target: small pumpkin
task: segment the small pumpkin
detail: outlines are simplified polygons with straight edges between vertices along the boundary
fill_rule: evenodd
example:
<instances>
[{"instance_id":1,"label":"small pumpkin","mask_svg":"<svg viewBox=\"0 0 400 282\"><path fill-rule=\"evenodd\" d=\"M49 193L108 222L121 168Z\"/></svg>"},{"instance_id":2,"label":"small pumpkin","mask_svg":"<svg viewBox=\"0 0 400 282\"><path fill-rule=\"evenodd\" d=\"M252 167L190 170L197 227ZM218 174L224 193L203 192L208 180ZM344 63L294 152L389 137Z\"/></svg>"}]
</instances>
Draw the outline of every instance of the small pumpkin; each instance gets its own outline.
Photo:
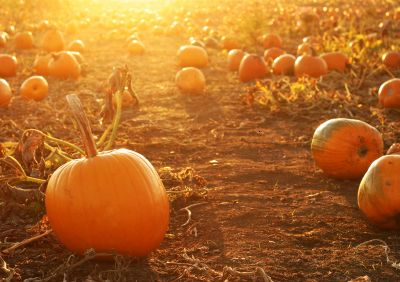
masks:
<instances>
[{"instance_id":1,"label":"small pumpkin","mask_svg":"<svg viewBox=\"0 0 400 282\"><path fill-rule=\"evenodd\" d=\"M239 49L240 47L240 45L235 38L227 36L223 36L221 39L222 47L224 49L229 50L227 51L234 49Z\"/></svg>"},{"instance_id":2,"label":"small pumpkin","mask_svg":"<svg viewBox=\"0 0 400 282\"><path fill-rule=\"evenodd\" d=\"M383 107L388 108L400 108L400 79L396 78L393 78L383 83L380 87L378 91L379 102Z\"/></svg>"},{"instance_id":3,"label":"small pumpkin","mask_svg":"<svg viewBox=\"0 0 400 282\"><path fill-rule=\"evenodd\" d=\"M189 45L185 45L180 47L177 53L179 64L182 67L195 67L199 68L206 67L208 64L208 55L205 49L198 46Z\"/></svg>"},{"instance_id":4,"label":"small pumpkin","mask_svg":"<svg viewBox=\"0 0 400 282\"><path fill-rule=\"evenodd\" d=\"M359 186L358 193L358 206L365 216L373 223L383 228L392 229L399 228L400 224L399 220L400 210L400 155L385 155L374 161L365 174Z\"/></svg>"},{"instance_id":5,"label":"small pumpkin","mask_svg":"<svg viewBox=\"0 0 400 282\"><path fill-rule=\"evenodd\" d=\"M294 66L296 58L293 55L289 54L283 54L275 59L273 62L272 67L273 73L277 75L293 75L294 73Z\"/></svg>"},{"instance_id":6,"label":"small pumpkin","mask_svg":"<svg viewBox=\"0 0 400 282\"><path fill-rule=\"evenodd\" d=\"M33 65L33 69L36 74L43 75L49 75L49 63L52 57L51 55L37 55L34 61Z\"/></svg>"},{"instance_id":7,"label":"small pumpkin","mask_svg":"<svg viewBox=\"0 0 400 282\"><path fill-rule=\"evenodd\" d=\"M74 55L71 52L65 51L53 54L48 64L49 68L49 74L54 77L61 79L69 79L67 78L77 79L81 76L81 67Z\"/></svg>"},{"instance_id":8,"label":"small pumpkin","mask_svg":"<svg viewBox=\"0 0 400 282\"><path fill-rule=\"evenodd\" d=\"M24 32L21 32L16 34L14 39L15 47L15 48L20 49L30 49L34 48L34 44L33 37L32 33L28 31Z\"/></svg>"},{"instance_id":9,"label":"small pumpkin","mask_svg":"<svg viewBox=\"0 0 400 282\"><path fill-rule=\"evenodd\" d=\"M169 200L162 182L155 168L145 157L138 153L127 149L118 149L98 153L86 118L80 112L82 107L79 102L77 108L77 95L68 95L67 98L80 126L84 140L87 156L82 158L73 160L58 168L50 177L45 194L45 204L49 222L55 235L67 248L76 253L83 254L89 249L93 249L97 252L117 253L122 255L140 257L145 256L158 247L165 235L169 221Z\"/></svg>"},{"instance_id":10,"label":"small pumpkin","mask_svg":"<svg viewBox=\"0 0 400 282\"><path fill-rule=\"evenodd\" d=\"M265 62L269 63L274 61L275 59L276 58L286 53L285 51L281 49L276 47L272 47L264 51L264 58Z\"/></svg>"},{"instance_id":11,"label":"small pumpkin","mask_svg":"<svg viewBox=\"0 0 400 282\"><path fill-rule=\"evenodd\" d=\"M330 52L328 53L322 54L320 57L326 62L328 69L328 71L333 71L344 72L349 63L349 60L347 56L342 53L338 52Z\"/></svg>"},{"instance_id":12,"label":"small pumpkin","mask_svg":"<svg viewBox=\"0 0 400 282\"><path fill-rule=\"evenodd\" d=\"M230 71L238 71L240 64L240 63L242 59L246 54L243 50L239 49L233 49L228 52L228 56L227 60L228 64L228 67Z\"/></svg>"},{"instance_id":13,"label":"small pumpkin","mask_svg":"<svg viewBox=\"0 0 400 282\"><path fill-rule=\"evenodd\" d=\"M264 59L256 54L246 54L241 61L239 68L239 80L243 82L246 82L254 80L263 78L263 77L267 76L269 70L268 69L267 65L265 63Z\"/></svg>"},{"instance_id":14,"label":"small pumpkin","mask_svg":"<svg viewBox=\"0 0 400 282\"><path fill-rule=\"evenodd\" d=\"M20 88L20 95L25 98L27 99L31 99L35 101L40 101L47 97L48 95L48 83L46 79L44 77L40 76L31 76L23 82Z\"/></svg>"},{"instance_id":15,"label":"small pumpkin","mask_svg":"<svg viewBox=\"0 0 400 282\"><path fill-rule=\"evenodd\" d=\"M315 131L312 139L311 148L313 158L317 166L321 169L329 176L340 179L357 179L363 176L372 162L383 155L383 141L382 136L379 131L370 125L360 120L343 118L335 118L322 123Z\"/></svg>"},{"instance_id":16,"label":"small pumpkin","mask_svg":"<svg viewBox=\"0 0 400 282\"><path fill-rule=\"evenodd\" d=\"M328 67L326 63L322 58L308 55L303 55L298 57L297 56L294 67L296 77L307 76L318 78L321 76L326 75L328 71Z\"/></svg>"},{"instance_id":17,"label":"small pumpkin","mask_svg":"<svg viewBox=\"0 0 400 282\"><path fill-rule=\"evenodd\" d=\"M41 47L44 50L48 52L56 52L61 51L63 50L65 46L65 42L63 34L60 31L53 29L46 31L42 40Z\"/></svg>"},{"instance_id":18,"label":"small pumpkin","mask_svg":"<svg viewBox=\"0 0 400 282\"><path fill-rule=\"evenodd\" d=\"M313 53L313 48L311 44L309 43L303 43L299 45L298 44L297 51L297 55L305 55L303 54L312 55Z\"/></svg>"},{"instance_id":19,"label":"small pumpkin","mask_svg":"<svg viewBox=\"0 0 400 282\"><path fill-rule=\"evenodd\" d=\"M9 84L5 79L1 79L0 77L0 108L4 108L8 107L11 101L12 95L11 89Z\"/></svg>"},{"instance_id":20,"label":"small pumpkin","mask_svg":"<svg viewBox=\"0 0 400 282\"><path fill-rule=\"evenodd\" d=\"M273 47L282 48L282 39L279 35L271 33L272 34L266 34L262 36L262 44L265 50Z\"/></svg>"},{"instance_id":21,"label":"small pumpkin","mask_svg":"<svg viewBox=\"0 0 400 282\"><path fill-rule=\"evenodd\" d=\"M0 77L9 77L16 76L17 72L18 62L15 56L4 54L0 54Z\"/></svg>"},{"instance_id":22,"label":"small pumpkin","mask_svg":"<svg viewBox=\"0 0 400 282\"><path fill-rule=\"evenodd\" d=\"M399 68L400 66L400 52L390 51L383 54L382 59L382 63L387 67L393 69Z\"/></svg>"},{"instance_id":23,"label":"small pumpkin","mask_svg":"<svg viewBox=\"0 0 400 282\"><path fill-rule=\"evenodd\" d=\"M79 52L81 53L85 51L86 47L83 41L78 39L79 40L74 40L69 43L67 49L67 50L72 51Z\"/></svg>"},{"instance_id":24,"label":"small pumpkin","mask_svg":"<svg viewBox=\"0 0 400 282\"><path fill-rule=\"evenodd\" d=\"M204 75L201 70L194 67L186 67L182 69L176 74L175 81L178 88L182 93L195 94L200 94L204 91L205 87L205 79Z\"/></svg>"},{"instance_id":25,"label":"small pumpkin","mask_svg":"<svg viewBox=\"0 0 400 282\"><path fill-rule=\"evenodd\" d=\"M145 51L145 45L139 40L133 40L128 43L128 50L131 55L143 55Z\"/></svg>"}]
</instances>

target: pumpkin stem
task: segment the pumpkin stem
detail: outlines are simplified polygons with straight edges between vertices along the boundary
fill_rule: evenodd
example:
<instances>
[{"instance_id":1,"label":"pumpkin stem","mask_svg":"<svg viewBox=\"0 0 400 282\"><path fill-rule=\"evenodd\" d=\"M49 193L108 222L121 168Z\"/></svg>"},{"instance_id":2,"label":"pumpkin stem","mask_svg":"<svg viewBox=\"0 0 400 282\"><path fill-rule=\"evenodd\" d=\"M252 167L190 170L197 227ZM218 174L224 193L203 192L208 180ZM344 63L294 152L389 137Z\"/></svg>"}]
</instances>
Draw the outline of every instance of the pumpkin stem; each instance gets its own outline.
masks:
<instances>
[{"instance_id":1,"label":"pumpkin stem","mask_svg":"<svg viewBox=\"0 0 400 282\"><path fill-rule=\"evenodd\" d=\"M86 156L89 158L97 156L97 151L96 144L93 137L89 122L85 113L82 106L81 102L79 98L76 94L71 94L66 96L67 101L70 108L78 124L79 128L81 132L82 138L85 148Z\"/></svg>"}]
</instances>

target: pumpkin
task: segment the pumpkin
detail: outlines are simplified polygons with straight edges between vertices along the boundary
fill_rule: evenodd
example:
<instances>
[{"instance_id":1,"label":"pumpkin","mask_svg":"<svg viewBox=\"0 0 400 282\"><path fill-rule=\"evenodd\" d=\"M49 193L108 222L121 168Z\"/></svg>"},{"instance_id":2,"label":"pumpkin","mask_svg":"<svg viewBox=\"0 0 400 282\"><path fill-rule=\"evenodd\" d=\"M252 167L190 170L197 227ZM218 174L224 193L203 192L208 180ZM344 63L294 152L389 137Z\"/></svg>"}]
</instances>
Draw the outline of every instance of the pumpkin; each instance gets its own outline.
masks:
<instances>
[{"instance_id":1,"label":"pumpkin","mask_svg":"<svg viewBox=\"0 0 400 282\"><path fill-rule=\"evenodd\" d=\"M16 76L17 72L18 63L16 57L14 56L9 55L5 54L0 54L0 77L7 77Z\"/></svg>"},{"instance_id":2,"label":"pumpkin","mask_svg":"<svg viewBox=\"0 0 400 282\"><path fill-rule=\"evenodd\" d=\"M77 79L80 77L81 71L81 67L79 63L75 57L75 55L68 51L63 51L53 55L48 64L49 68L49 74L54 77L61 79L66 79L70 78Z\"/></svg>"},{"instance_id":3,"label":"pumpkin","mask_svg":"<svg viewBox=\"0 0 400 282\"><path fill-rule=\"evenodd\" d=\"M41 47L44 50L48 52L57 52L63 50L64 48L65 43L63 34L59 31L54 29L51 29L46 32L42 40Z\"/></svg>"},{"instance_id":4,"label":"pumpkin","mask_svg":"<svg viewBox=\"0 0 400 282\"><path fill-rule=\"evenodd\" d=\"M323 172L329 176L340 179L357 179L363 176L372 162L383 155L383 142L382 137L378 130L363 121L353 119L339 118L335 118L327 121L318 126L313 135L311 146L312 155L316 164Z\"/></svg>"},{"instance_id":5,"label":"pumpkin","mask_svg":"<svg viewBox=\"0 0 400 282\"><path fill-rule=\"evenodd\" d=\"M97 252L117 253L122 255L139 257L148 255L152 251L157 248L163 239L169 224L169 200L162 182L157 172L153 166L145 157L138 153L127 149L117 149L98 153L86 118L86 122L82 121L78 122L83 132L87 157L73 160L59 167L50 177L45 194L45 205L49 222L56 237L70 250L79 254L83 254L89 249L93 249ZM78 99L76 95L66 96L70 104ZM79 103L79 108L83 107Z\"/></svg>"},{"instance_id":6,"label":"pumpkin","mask_svg":"<svg viewBox=\"0 0 400 282\"><path fill-rule=\"evenodd\" d=\"M346 67L349 63L349 60L347 56L339 52L329 52L331 53L326 53L320 56L326 63L328 68L328 71L333 71L344 72L346 68Z\"/></svg>"},{"instance_id":7,"label":"pumpkin","mask_svg":"<svg viewBox=\"0 0 400 282\"><path fill-rule=\"evenodd\" d=\"M186 67L182 69L176 74L175 81L178 88L181 92L191 94L200 94L204 91L205 85L205 79L204 75L201 70L198 69L194 67Z\"/></svg>"},{"instance_id":8,"label":"pumpkin","mask_svg":"<svg viewBox=\"0 0 400 282\"><path fill-rule=\"evenodd\" d=\"M0 47L5 47L7 43L7 37L5 33L0 32Z\"/></svg>"},{"instance_id":9,"label":"pumpkin","mask_svg":"<svg viewBox=\"0 0 400 282\"><path fill-rule=\"evenodd\" d=\"M230 50L234 49L238 49L240 48L240 44L234 38L227 36L223 36L221 39L221 41L223 49Z\"/></svg>"},{"instance_id":10,"label":"pumpkin","mask_svg":"<svg viewBox=\"0 0 400 282\"><path fill-rule=\"evenodd\" d=\"M44 77L40 76L32 76L25 80L22 84L20 88L20 95L25 98L27 99L31 99L35 101L40 101L47 97L48 95L48 85L47 81Z\"/></svg>"},{"instance_id":11,"label":"pumpkin","mask_svg":"<svg viewBox=\"0 0 400 282\"><path fill-rule=\"evenodd\" d=\"M205 49L198 46L189 45L185 45L180 47L177 53L179 64L182 67L195 67L199 68L206 67L208 64L208 55Z\"/></svg>"},{"instance_id":12,"label":"pumpkin","mask_svg":"<svg viewBox=\"0 0 400 282\"><path fill-rule=\"evenodd\" d=\"M294 73L294 66L296 58L293 55L289 54L283 54L275 59L273 62L272 67L273 73L277 75L293 75Z\"/></svg>"},{"instance_id":13,"label":"pumpkin","mask_svg":"<svg viewBox=\"0 0 400 282\"><path fill-rule=\"evenodd\" d=\"M128 50L131 55L143 55L145 51L145 47L143 43L141 41L137 40L133 40L129 42L128 46Z\"/></svg>"},{"instance_id":14,"label":"pumpkin","mask_svg":"<svg viewBox=\"0 0 400 282\"><path fill-rule=\"evenodd\" d=\"M400 108L400 79L396 78L393 78L383 83L380 87L378 91L379 102L383 107L388 108Z\"/></svg>"},{"instance_id":15,"label":"pumpkin","mask_svg":"<svg viewBox=\"0 0 400 282\"><path fill-rule=\"evenodd\" d=\"M399 217L400 211L400 155L387 155L381 157L373 162L363 177L358 190L358 206L365 216L373 223L383 228L393 229L400 227Z\"/></svg>"},{"instance_id":16,"label":"pumpkin","mask_svg":"<svg viewBox=\"0 0 400 282\"><path fill-rule=\"evenodd\" d=\"M82 40L73 40L75 41L71 41L68 45L67 50L72 51L79 52L81 53L85 51L86 47Z\"/></svg>"},{"instance_id":17,"label":"pumpkin","mask_svg":"<svg viewBox=\"0 0 400 282\"><path fill-rule=\"evenodd\" d=\"M190 37L189 40L189 44L191 45L198 46L202 48L205 48L205 46L204 42L201 41L193 37Z\"/></svg>"},{"instance_id":18,"label":"pumpkin","mask_svg":"<svg viewBox=\"0 0 400 282\"><path fill-rule=\"evenodd\" d=\"M400 154L400 143L393 143L389 148L386 153L387 155L394 154Z\"/></svg>"},{"instance_id":19,"label":"pumpkin","mask_svg":"<svg viewBox=\"0 0 400 282\"><path fill-rule=\"evenodd\" d=\"M37 55L35 59L33 65L33 69L36 74L43 75L49 75L49 63L52 57L51 55Z\"/></svg>"},{"instance_id":20,"label":"pumpkin","mask_svg":"<svg viewBox=\"0 0 400 282\"><path fill-rule=\"evenodd\" d=\"M286 53L285 51L281 49L276 47L272 47L264 51L264 58L265 62L270 63L268 62L273 62L273 60L281 55L285 54Z\"/></svg>"},{"instance_id":21,"label":"pumpkin","mask_svg":"<svg viewBox=\"0 0 400 282\"><path fill-rule=\"evenodd\" d=\"M328 73L328 67L325 61L321 58L308 55L303 55L298 57L295 61L294 68L295 74L297 77L306 76L317 78L324 75Z\"/></svg>"},{"instance_id":22,"label":"pumpkin","mask_svg":"<svg viewBox=\"0 0 400 282\"><path fill-rule=\"evenodd\" d=\"M203 40L206 47L217 49L220 48L220 45L217 39L211 36L206 36L208 37L204 37Z\"/></svg>"},{"instance_id":23,"label":"pumpkin","mask_svg":"<svg viewBox=\"0 0 400 282\"><path fill-rule=\"evenodd\" d=\"M307 43L303 43L299 45L298 44L297 51L297 55L302 55L306 54L311 55L313 54L313 48L311 44Z\"/></svg>"},{"instance_id":24,"label":"pumpkin","mask_svg":"<svg viewBox=\"0 0 400 282\"><path fill-rule=\"evenodd\" d=\"M246 53L240 49L233 49L228 52L228 56L227 60L228 62L228 66L229 70L234 71L238 71L242 58L246 55Z\"/></svg>"},{"instance_id":25,"label":"pumpkin","mask_svg":"<svg viewBox=\"0 0 400 282\"><path fill-rule=\"evenodd\" d=\"M6 80L0 78L0 108L6 108L10 104L12 96L12 94L10 86Z\"/></svg>"},{"instance_id":26,"label":"pumpkin","mask_svg":"<svg viewBox=\"0 0 400 282\"><path fill-rule=\"evenodd\" d=\"M34 47L33 36L31 32L28 31L26 32L17 33L14 38L15 48L20 49L31 49Z\"/></svg>"},{"instance_id":27,"label":"pumpkin","mask_svg":"<svg viewBox=\"0 0 400 282\"><path fill-rule=\"evenodd\" d=\"M399 68L400 66L400 52L391 51L384 54L383 53L382 59L382 63L387 67L392 69Z\"/></svg>"},{"instance_id":28,"label":"pumpkin","mask_svg":"<svg viewBox=\"0 0 400 282\"><path fill-rule=\"evenodd\" d=\"M267 67L263 58L255 54L246 54L241 61L239 68L239 80L243 82L247 82L253 80L260 79L264 77L268 74L268 67Z\"/></svg>"},{"instance_id":29,"label":"pumpkin","mask_svg":"<svg viewBox=\"0 0 400 282\"><path fill-rule=\"evenodd\" d=\"M274 47L281 48L282 46L282 40L280 36L276 34L267 34L262 36L262 44L265 49L268 49Z\"/></svg>"}]
</instances>

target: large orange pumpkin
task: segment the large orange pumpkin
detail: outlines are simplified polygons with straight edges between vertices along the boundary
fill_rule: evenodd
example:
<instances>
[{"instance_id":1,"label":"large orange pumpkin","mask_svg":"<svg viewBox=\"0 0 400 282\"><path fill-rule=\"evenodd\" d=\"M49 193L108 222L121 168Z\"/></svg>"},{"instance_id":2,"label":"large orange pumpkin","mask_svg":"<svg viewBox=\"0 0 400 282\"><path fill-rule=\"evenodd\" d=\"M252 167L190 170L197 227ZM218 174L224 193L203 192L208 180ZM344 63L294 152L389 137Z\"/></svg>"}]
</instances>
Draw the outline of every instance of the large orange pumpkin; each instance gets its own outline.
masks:
<instances>
[{"instance_id":1,"label":"large orange pumpkin","mask_svg":"<svg viewBox=\"0 0 400 282\"><path fill-rule=\"evenodd\" d=\"M265 49L268 49L273 47L282 48L282 39L279 35L270 33L272 34L267 34L263 35L262 40L262 44Z\"/></svg>"},{"instance_id":2,"label":"large orange pumpkin","mask_svg":"<svg viewBox=\"0 0 400 282\"><path fill-rule=\"evenodd\" d=\"M33 69L36 74L43 75L49 75L49 63L52 57L50 54L48 55L37 55L34 61L33 65Z\"/></svg>"},{"instance_id":3,"label":"large orange pumpkin","mask_svg":"<svg viewBox=\"0 0 400 282\"><path fill-rule=\"evenodd\" d=\"M0 77L7 77L16 76L17 72L18 63L16 57L11 55L4 54L0 54Z\"/></svg>"},{"instance_id":4,"label":"large orange pumpkin","mask_svg":"<svg viewBox=\"0 0 400 282\"><path fill-rule=\"evenodd\" d=\"M70 52L64 51L53 55L49 62L49 73L50 75L60 79L66 79L70 78L77 79L80 77L81 71L81 67L74 55Z\"/></svg>"},{"instance_id":5,"label":"large orange pumpkin","mask_svg":"<svg viewBox=\"0 0 400 282\"><path fill-rule=\"evenodd\" d=\"M296 58L293 55L289 54L283 54L275 59L273 62L272 67L273 73L277 75L293 75L294 73L294 66Z\"/></svg>"},{"instance_id":6,"label":"large orange pumpkin","mask_svg":"<svg viewBox=\"0 0 400 282\"><path fill-rule=\"evenodd\" d=\"M45 195L45 204L48 218L51 226L56 236L68 249L79 254L83 254L89 249L93 249L97 252L116 253L129 256L145 256L158 247L165 235L169 221L169 200L162 182L156 170L148 160L139 153L126 149L119 149L97 153L90 130L86 127L84 131L86 135L92 137L85 140L87 156L82 158L70 161L57 169L52 175L49 180Z\"/></svg>"},{"instance_id":7,"label":"large orange pumpkin","mask_svg":"<svg viewBox=\"0 0 400 282\"><path fill-rule=\"evenodd\" d=\"M243 82L247 82L253 80L260 79L264 77L268 74L268 68L263 58L255 54L246 54L241 61L239 68L239 80Z\"/></svg>"},{"instance_id":8,"label":"large orange pumpkin","mask_svg":"<svg viewBox=\"0 0 400 282\"><path fill-rule=\"evenodd\" d=\"M40 101L47 97L48 95L48 85L47 81L44 77L40 76L32 76L25 80L22 84L20 88L20 95L25 98L34 100L35 101Z\"/></svg>"},{"instance_id":9,"label":"large orange pumpkin","mask_svg":"<svg viewBox=\"0 0 400 282\"><path fill-rule=\"evenodd\" d=\"M328 68L328 71L333 71L344 72L346 68L346 67L349 63L349 60L347 56L342 53L338 52L329 52L331 53L326 53L320 56L326 63Z\"/></svg>"},{"instance_id":10,"label":"large orange pumpkin","mask_svg":"<svg viewBox=\"0 0 400 282\"><path fill-rule=\"evenodd\" d=\"M391 229L400 227L399 217L400 213L400 155L387 155L381 157L373 162L364 176L359 186L358 195L358 206L368 219L378 226Z\"/></svg>"},{"instance_id":11,"label":"large orange pumpkin","mask_svg":"<svg viewBox=\"0 0 400 282\"><path fill-rule=\"evenodd\" d=\"M176 74L175 81L178 88L181 92L191 94L200 94L204 91L205 85L205 79L204 75L201 70L198 69L193 67L186 67L181 70Z\"/></svg>"},{"instance_id":12,"label":"large orange pumpkin","mask_svg":"<svg viewBox=\"0 0 400 282\"><path fill-rule=\"evenodd\" d=\"M10 103L12 97L11 90L10 86L6 80L2 79L0 79L0 108L7 108Z\"/></svg>"},{"instance_id":13,"label":"large orange pumpkin","mask_svg":"<svg viewBox=\"0 0 400 282\"><path fill-rule=\"evenodd\" d=\"M27 31L25 32L17 33L14 38L15 48L20 49L31 49L34 47L33 36L31 32Z\"/></svg>"},{"instance_id":14,"label":"large orange pumpkin","mask_svg":"<svg viewBox=\"0 0 400 282\"><path fill-rule=\"evenodd\" d=\"M206 67L208 64L208 55L205 49L201 47L197 46L189 45L185 45L180 47L177 53L179 64L182 67L195 67L199 68Z\"/></svg>"},{"instance_id":15,"label":"large orange pumpkin","mask_svg":"<svg viewBox=\"0 0 400 282\"><path fill-rule=\"evenodd\" d=\"M51 29L46 32L42 40L41 46L45 51L50 52L56 52L61 51L64 49L65 43L64 37L62 33L60 31L53 29Z\"/></svg>"},{"instance_id":16,"label":"large orange pumpkin","mask_svg":"<svg viewBox=\"0 0 400 282\"><path fill-rule=\"evenodd\" d=\"M393 78L383 83L380 87L378 93L379 98L379 102L383 107L388 108L400 108L400 79L396 78Z\"/></svg>"},{"instance_id":17,"label":"large orange pumpkin","mask_svg":"<svg viewBox=\"0 0 400 282\"><path fill-rule=\"evenodd\" d=\"M294 67L296 77L307 76L318 78L328 73L328 68L326 62L321 58L308 55L304 55L297 57Z\"/></svg>"},{"instance_id":18,"label":"large orange pumpkin","mask_svg":"<svg viewBox=\"0 0 400 282\"><path fill-rule=\"evenodd\" d=\"M228 66L229 70L234 71L238 71L240 64L240 63L242 59L246 54L243 50L239 49L233 49L228 52L228 56L227 60L228 62Z\"/></svg>"},{"instance_id":19,"label":"large orange pumpkin","mask_svg":"<svg viewBox=\"0 0 400 282\"><path fill-rule=\"evenodd\" d=\"M390 68L395 69L400 67L400 52L390 51L382 55L382 62L386 67Z\"/></svg>"},{"instance_id":20,"label":"large orange pumpkin","mask_svg":"<svg viewBox=\"0 0 400 282\"><path fill-rule=\"evenodd\" d=\"M329 176L340 179L357 179L363 176L372 162L383 155L383 142L382 137L378 130L363 121L353 119L339 118L331 119L321 124L315 131L312 140L311 147L312 155L317 166L321 169Z\"/></svg>"}]
</instances>

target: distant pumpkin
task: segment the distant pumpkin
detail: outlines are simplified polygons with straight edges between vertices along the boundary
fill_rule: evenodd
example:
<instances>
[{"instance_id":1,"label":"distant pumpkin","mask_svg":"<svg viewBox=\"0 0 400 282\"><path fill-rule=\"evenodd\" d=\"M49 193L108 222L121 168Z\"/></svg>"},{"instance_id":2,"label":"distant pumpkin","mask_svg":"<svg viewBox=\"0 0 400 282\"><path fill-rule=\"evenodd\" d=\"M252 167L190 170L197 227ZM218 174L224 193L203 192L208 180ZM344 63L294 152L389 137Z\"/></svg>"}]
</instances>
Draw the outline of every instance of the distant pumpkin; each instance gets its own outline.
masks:
<instances>
[{"instance_id":1,"label":"distant pumpkin","mask_svg":"<svg viewBox=\"0 0 400 282\"><path fill-rule=\"evenodd\" d=\"M30 49L34 48L34 44L33 37L32 33L28 31L24 32L21 32L16 34L14 38L15 48L20 49Z\"/></svg>"},{"instance_id":2,"label":"distant pumpkin","mask_svg":"<svg viewBox=\"0 0 400 282\"><path fill-rule=\"evenodd\" d=\"M282 39L279 35L271 33L272 34L267 34L263 35L262 40L262 44L265 49L268 49L273 47L282 48Z\"/></svg>"},{"instance_id":3,"label":"distant pumpkin","mask_svg":"<svg viewBox=\"0 0 400 282\"><path fill-rule=\"evenodd\" d=\"M0 79L0 108L4 108L8 107L11 101L12 95L11 89L9 83L4 79Z\"/></svg>"},{"instance_id":4,"label":"distant pumpkin","mask_svg":"<svg viewBox=\"0 0 400 282\"><path fill-rule=\"evenodd\" d=\"M49 75L49 63L52 57L50 54L48 55L37 55L34 61L33 66L33 70L36 74L43 75Z\"/></svg>"},{"instance_id":5,"label":"distant pumpkin","mask_svg":"<svg viewBox=\"0 0 400 282\"><path fill-rule=\"evenodd\" d=\"M9 77L16 76L17 72L18 62L15 56L4 54L0 54L0 77Z\"/></svg>"},{"instance_id":6,"label":"distant pumpkin","mask_svg":"<svg viewBox=\"0 0 400 282\"><path fill-rule=\"evenodd\" d=\"M54 77L61 79L69 79L67 78L77 79L81 76L81 67L75 57L72 53L67 51L63 51L53 55L49 62L49 74Z\"/></svg>"},{"instance_id":7,"label":"distant pumpkin","mask_svg":"<svg viewBox=\"0 0 400 282\"><path fill-rule=\"evenodd\" d=\"M145 45L139 40L133 40L128 43L128 50L131 55L143 55L145 51Z\"/></svg>"},{"instance_id":8,"label":"distant pumpkin","mask_svg":"<svg viewBox=\"0 0 400 282\"><path fill-rule=\"evenodd\" d=\"M197 46L189 45L185 45L180 47L177 53L179 65L182 67L195 67L199 68L206 67L208 64L208 55L205 49Z\"/></svg>"},{"instance_id":9,"label":"distant pumpkin","mask_svg":"<svg viewBox=\"0 0 400 282\"><path fill-rule=\"evenodd\" d=\"M383 155L383 141L382 136L378 130L370 125L360 120L343 118L336 118L323 122L315 131L312 139L311 148L312 156L317 166L321 169L329 176L340 179L357 179L362 177L372 162Z\"/></svg>"},{"instance_id":10,"label":"distant pumpkin","mask_svg":"<svg viewBox=\"0 0 400 282\"><path fill-rule=\"evenodd\" d=\"M182 93L195 94L200 94L204 91L205 87L205 79L204 75L201 70L198 69L193 67L186 67L182 69L176 74L175 81L178 88Z\"/></svg>"},{"instance_id":11,"label":"distant pumpkin","mask_svg":"<svg viewBox=\"0 0 400 282\"><path fill-rule=\"evenodd\" d=\"M378 92L379 102L383 107L388 108L400 108L400 79L396 78L393 78L383 83L380 87Z\"/></svg>"},{"instance_id":12,"label":"distant pumpkin","mask_svg":"<svg viewBox=\"0 0 400 282\"><path fill-rule=\"evenodd\" d=\"M241 61L239 68L239 80L243 82L246 82L254 80L263 78L263 77L267 76L269 70L263 58L255 54L246 54Z\"/></svg>"},{"instance_id":13,"label":"distant pumpkin","mask_svg":"<svg viewBox=\"0 0 400 282\"><path fill-rule=\"evenodd\" d=\"M349 63L349 60L347 56L342 53L338 52L329 52L331 53L326 53L321 55L320 57L326 62L328 69L328 71L333 71L344 72Z\"/></svg>"},{"instance_id":14,"label":"distant pumpkin","mask_svg":"<svg viewBox=\"0 0 400 282\"><path fill-rule=\"evenodd\" d=\"M389 68L394 69L400 68L400 52L390 51L383 54L382 58L382 62L385 66Z\"/></svg>"},{"instance_id":15,"label":"distant pumpkin","mask_svg":"<svg viewBox=\"0 0 400 282\"><path fill-rule=\"evenodd\" d=\"M25 98L28 99L36 101L40 101L47 97L48 95L48 83L46 79L44 77L40 76L32 76L25 80L22 84L20 88L20 95Z\"/></svg>"},{"instance_id":16,"label":"distant pumpkin","mask_svg":"<svg viewBox=\"0 0 400 282\"><path fill-rule=\"evenodd\" d=\"M72 40L68 45L67 50L72 51L80 52L81 53L85 51L86 47L83 41L81 40Z\"/></svg>"},{"instance_id":17,"label":"distant pumpkin","mask_svg":"<svg viewBox=\"0 0 400 282\"><path fill-rule=\"evenodd\" d=\"M295 74L297 77L306 76L317 78L318 78L328 73L328 67L325 61L321 58L308 55L302 55L297 58L294 66Z\"/></svg>"},{"instance_id":18,"label":"distant pumpkin","mask_svg":"<svg viewBox=\"0 0 400 282\"><path fill-rule=\"evenodd\" d=\"M277 75L293 75L294 73L294 66L296 58L293 55L289 54L283 54L275 59L273 62L272 67L273 73Z\"/></svg>"},{"instance_id":19,"label":"distant pumpkin","mask_svg":"<svg viewBox=\"0 0 400 282\"><path fill-rule=\"evenodd\" d=\"M51 29L46 32L42 40L41 47L44 50L48 52L55 52L62 51L65 47L65 42L63 34L59 31L54 29Z\"/></svg>"},{"instance_id":20,"label":"distant pumpkin","mask_svg":"<svg viewBox=\"0 0 400 282\"><path fill-rule=\"evenodd\" d=\"M228 67L230 71L238 71L242 59L246 54L243 50L239 49L233 49L228 52L228 56L227 61L228 63Z\"/></svg>"},{"instance_id":21,"label":"distant pumpkin","mask_svg":"<svg viewBox=\"0 0 400 282\"><path fill-rule=\"evenodd\" d=\"M240 44L239 43L235 38L227 36L223 36L221 39L221 41L223 49L230 50L234 49L238 49L240 48Z\"/></svg>"},{"instance_id":22,"label":"distant pumpkin","mask_svg":"<svg viewBox=\"0 0 400 282\"><path fill-rule=\"evenodd\" d=\"M272 47L264 51L264 59L266 63L269 63L274 61L274 59L286 53L284 50L276 47Z\"/></svg>"}]
</instances>

